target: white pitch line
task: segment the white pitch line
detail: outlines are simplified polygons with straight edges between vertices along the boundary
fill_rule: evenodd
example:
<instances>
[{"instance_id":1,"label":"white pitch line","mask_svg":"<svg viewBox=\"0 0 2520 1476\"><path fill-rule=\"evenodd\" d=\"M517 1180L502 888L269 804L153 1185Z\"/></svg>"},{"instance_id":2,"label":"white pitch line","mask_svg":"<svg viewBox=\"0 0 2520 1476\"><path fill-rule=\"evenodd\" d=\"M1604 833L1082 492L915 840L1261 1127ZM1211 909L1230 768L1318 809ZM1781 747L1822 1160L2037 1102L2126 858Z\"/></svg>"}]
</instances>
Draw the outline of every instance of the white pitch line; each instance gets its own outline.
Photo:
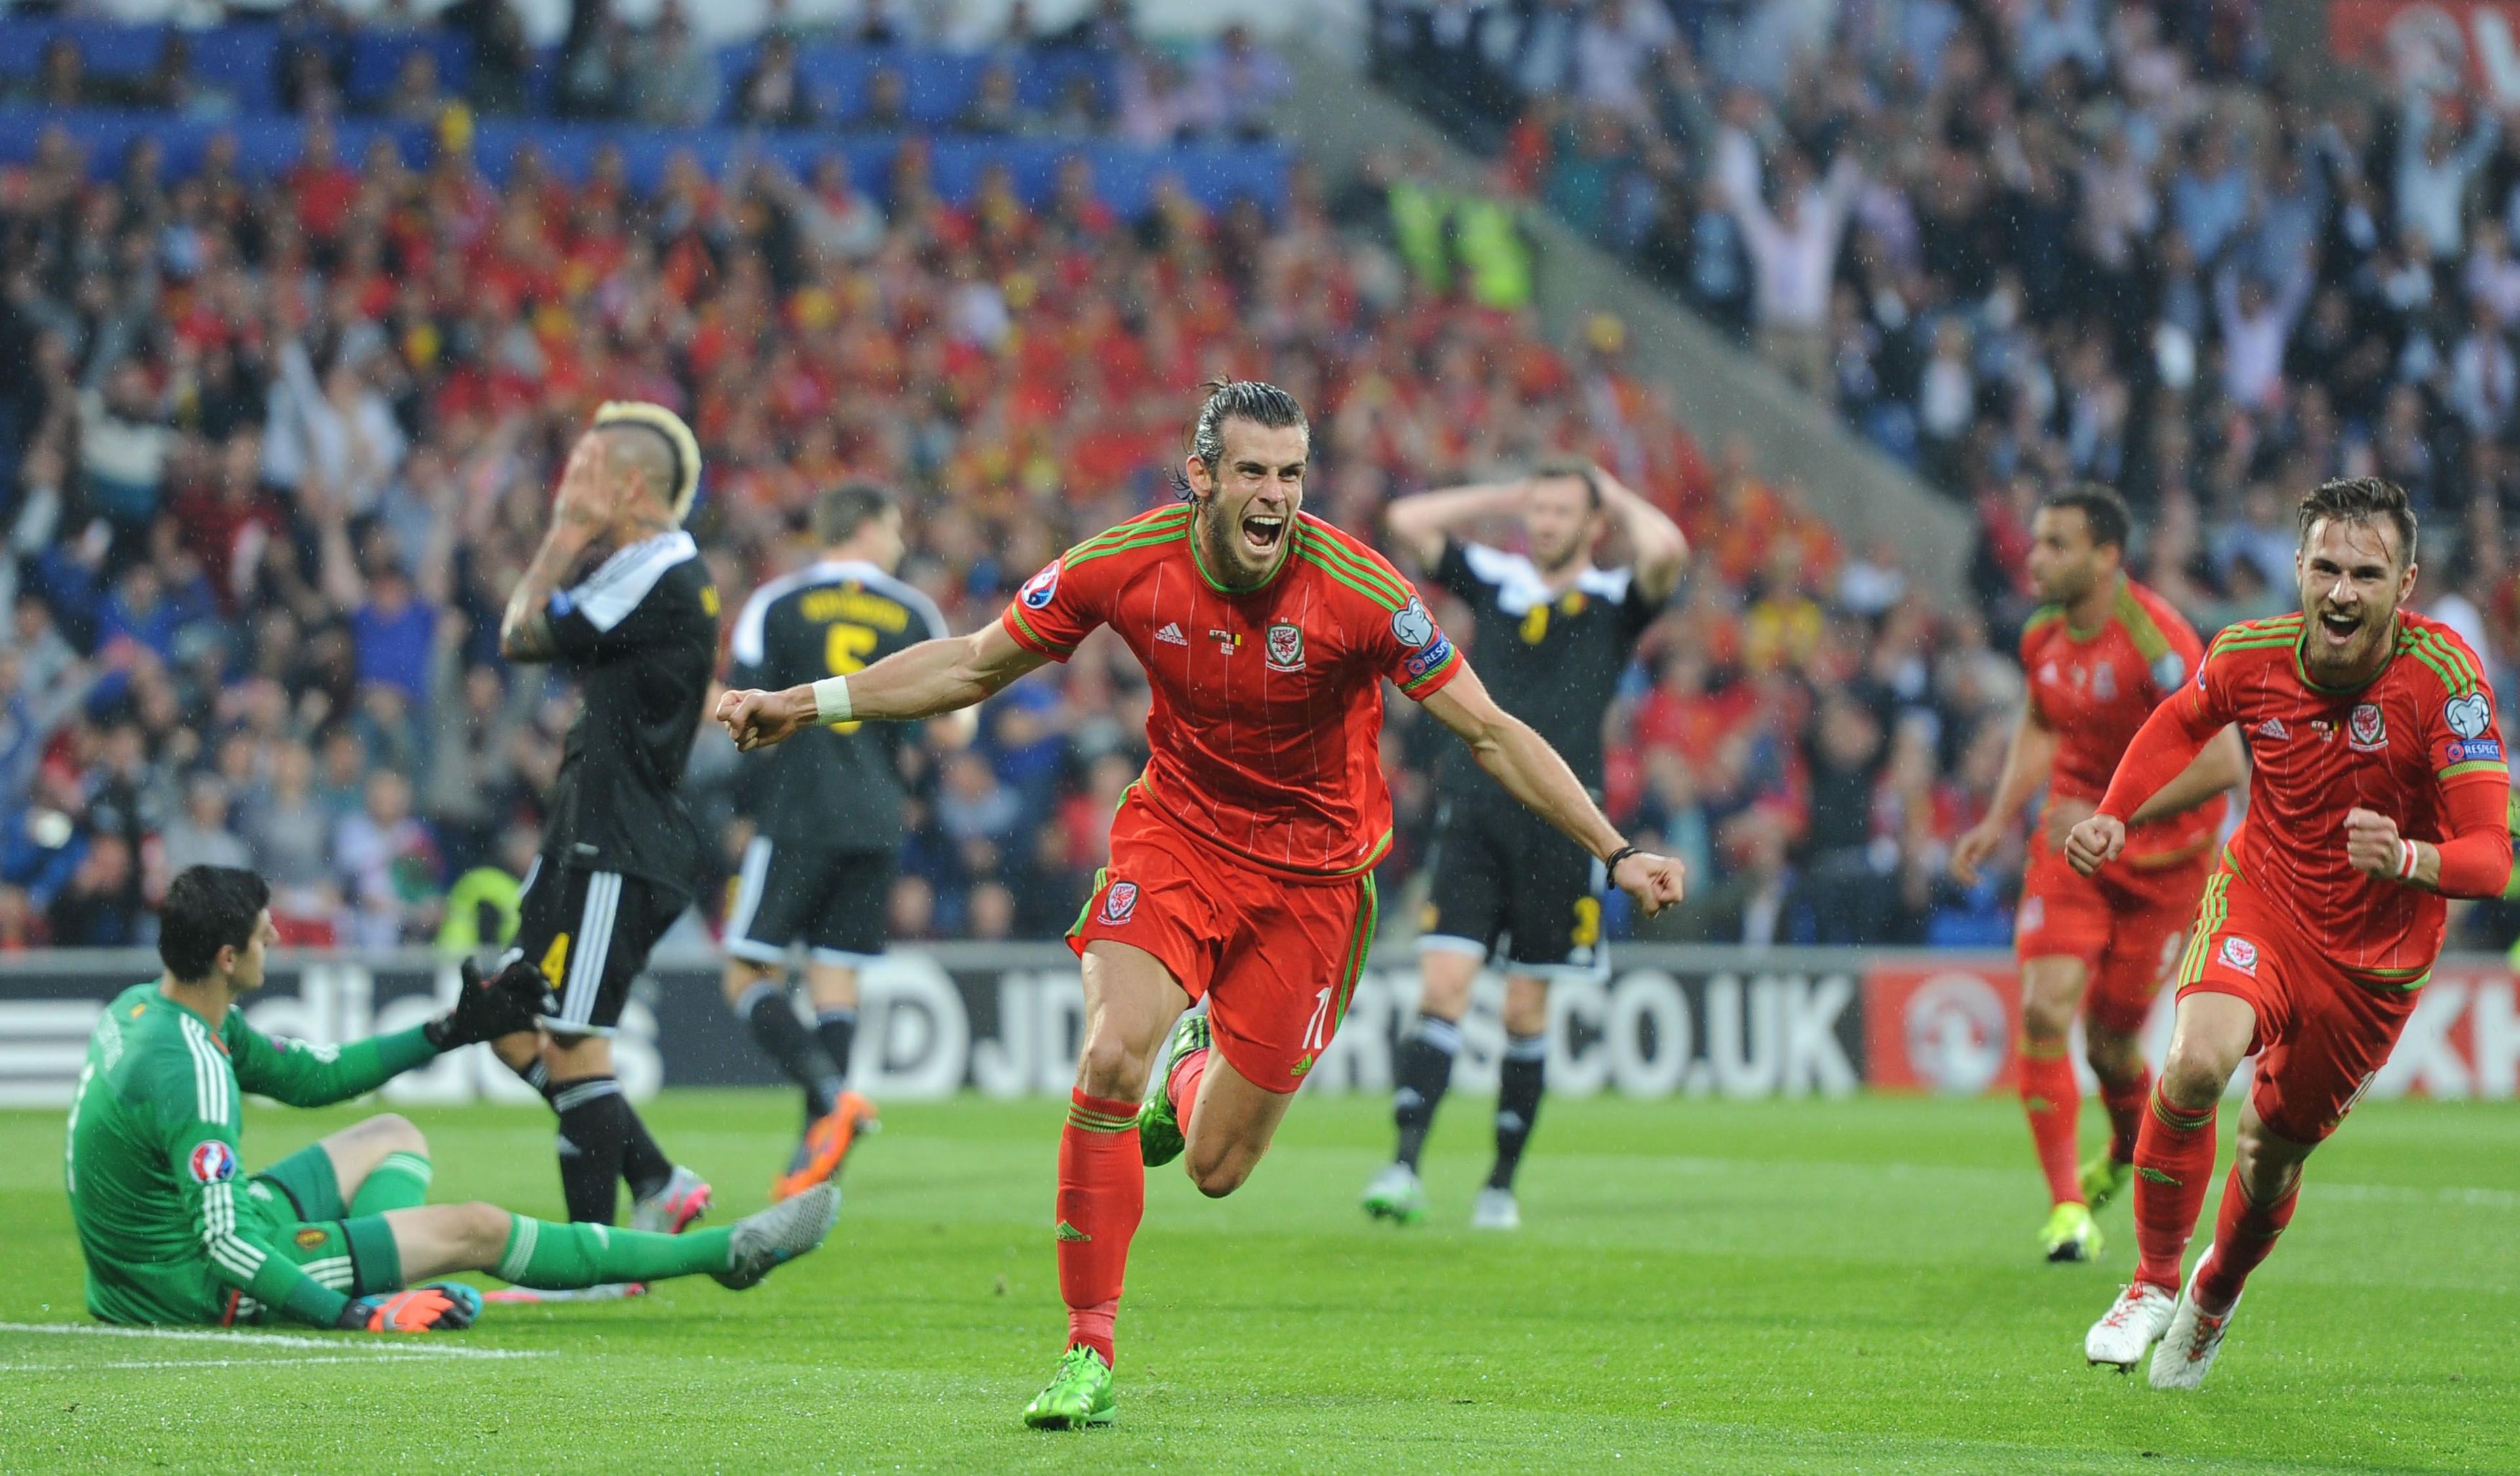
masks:
<instances>
[{"instance_id":1,"label":"white pitch line","mask_svg":"<svg viewBox=\"0 0 2520 1476\"><path fill-rule=\"evenodd\" d=\"M101 1324L0 1322L0 1333L68 1334L298 1348L328 1351L358 1349L356 1356L371 1359L523 1359L549 1356L546 1351L475 1348L444 1345L409 1346L397 1343L370 1345L329 1339L239 1331L120 1326Z\"/></svg>"},{"instance_id":2,"label":"white pitch line","mask_svg":"<svg viewBox=\"0 0 2520 1476\"><path fill-rule=\"evenodd\" d=\"M58 1372L81 1372L93 1369L178 1369L245 1366L291 1367L307 1364L345 1364L375 1366L403 1363L439 1361L426 1354L418 1354L385 1358L339 1356L286 1358L126 1361L78 1364L0 1364L0 1371Z\"/></svg>"}]
</instances>

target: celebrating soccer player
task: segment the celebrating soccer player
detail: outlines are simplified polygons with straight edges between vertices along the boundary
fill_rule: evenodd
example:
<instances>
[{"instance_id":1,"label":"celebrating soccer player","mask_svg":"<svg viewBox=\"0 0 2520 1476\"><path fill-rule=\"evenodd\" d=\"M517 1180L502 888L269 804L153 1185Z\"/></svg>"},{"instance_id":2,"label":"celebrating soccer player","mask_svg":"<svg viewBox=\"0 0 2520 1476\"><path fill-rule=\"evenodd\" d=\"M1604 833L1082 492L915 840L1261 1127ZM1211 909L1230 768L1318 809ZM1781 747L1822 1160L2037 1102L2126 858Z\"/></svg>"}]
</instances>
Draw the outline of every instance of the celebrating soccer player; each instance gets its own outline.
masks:
<instances>
[{"instance_id":1,"label":"celebrating soccer player","mask_svg":"<svg viewBox=\"0 0 2520 1476\"><path fill-rule=\"evenodd\" d=\"M1482 675L1499 705L1542 734L1597 794L1602 778L1602 721L1637 641L1674 592L1687 559L1688 540L1670 519L1599 469L1579 462L1552 465L1521 481L1429 492L1398 500L1387 511L1388 527L1439 584L1470 604L1476 613ZM1501 944L1507 972L1503 1015L1507 1041L1501 1067L1492 1171L1471 1206L1473 1228L1510 1230L1520 1225L1513 1180L1541 1104L1547 1050L1548 983L1552 976L1606 973L1598 861L1518 803L1455 752L1440 768L1441 817L1429 866L1434 880L1418 943L1422 983L1418 1019L1398 1053L1393 1111L1399 1139L1395 1158L1369 1185L1362 1203L1374 1216L1412 1224L1425 1212L1417 1164L1450 1079L1474 978ZM1528 556L1459 540L1455 528L1502 514L1520 520ZM1594 550L1611 523L1621 531L1636 564L1603 570L1593 563Z\"/></svg>"},{"instance_id":2,"label":"celebrating soccer player","mask_svg":"<svg viewBox=\"0 0 2520 1476\"><path fill-rule=\"evenodd\" d=\"M2130 1369L2158 1338L2148 1373L2154 1388L2196 1388L2214 1362L2250 1274L2268 1255L2294 1213L2303 1163L2369 1085L2404 1028L2443 943L2447 897L2496 897L2513 870L2506 815L2510 782L2490 692L2475 656L2452 628L2401 608L2416 582L2416 520L2400 486L2363 477L2322 484L2300 505L2300 613L2234 625L2214 638L2194 682L2156 709L2129 748L2095 813L2071 829L2066 853L2086 875L2120 857L2132 827L2153 818L2159 794L2222 727L2237 723L2255 760L2246 820L2209 881L2181 968L2176 1032L2136 1142L2134 1207L2140 1260L2134 1282L2086 1336L2089 1361ZM2181 1266L2216 1163L2216 1104L2240 1059L2259 1053L2211 1243L2183 1284Z\"/></svg>"},{"instance_id":3,"label":"celebrating soccer player","mask_svg":"<svg viewBox=\"0 0 2520 1476\"><path fill-rule=\"evenodd\" d=\"M651 950L688 905L701 852L698 832L679 790L716 660L718 597L695 540L683 529L701 472L697 443L679 417L660 406L613 401L603 406L569 456L545 540L514 590L501 626L501 652L515 662L563 662L583 683L581 710L569 731L538 859L526 877L513 958L535 963L560 994L560 1006L537 1033L520 1033L493 1043L499 1057L543 1093L560 1119L559 1169L571 1221L612 1224L623 1180L632 1190L634 1229L678 1230L706 1211L710 1186L667 1158L627 1100L614 1074L609 1037ZM562 587L577 560L599 543L612 552L581 584Z\"/></svg>"},{"instance_id":4,"label":"celebrating soccer player","mask_svg":"<svg viewBox=\"0 0 2520 1476\"><path fill-rule=\"evenodd\" d=\"M820 723L924 718L978 702L1048 660L1064 660L1097 626L1110 624L1143 663L1152 689L1148 770L1130 789L1113 823L1111 858L1069 937L1081 957L1087 1031L1059 1158L1055 1243L1070 1333L1056 1375L1023 1414L1033 1427L1071 1428L1111 1422L1113 1329L1130 1239L1143 1216L1144 1168L1181 1158L1202 1193L1228 1195L1253 1171L1301 1082L1336 1032L1372 942L1377 898L1371 871L1391 847L1391 808L1377 753L1386 677L1470 745L1486 772L1586 848L1647 914L1680 899L1679 864L1626 844L1553 748L1495 703L1407 582L1372 548L1301 511L1310 447L1305 415L1291 395L1265 383L1214 384L1191 434L1181 484L1189 503L1141 515L1080 543L1026 581L1000 620L966 638L922 643L862 671L778 692L728 692L717 715L747 751ZM1173 1025L1202 996L1208 1012ZM1141 1104L1159 1051L1164 1067Z\"/></svg>"},{"instance_id":5,"label":"celebrating soccer player","mask_svg":"<svg viewBox=\"0 0 2520 1476\"><path fill-rule=\"evenodd\" d=\"M2023 629L2019 651L2029 690L1988 815L1954 847L1953 870L1970 883L2040 784L2048 784L2047 803L2033 835L2016 928L2022 994L2018 1087L2052 1204L2040 1240L2049 1262L2092 1261L2103 1244L2092 1214L2124 1189L2131 1177L2138 1124L2151 1085L2138 1032L2185 936L2224 817L2223 793L2242 777L2238 738L2226 728L2152 811L2163 818L2132 832L2126 854L2091 878L2079 875L2065 861L2061 842L2073 825L2092 814L2128 743L2155 706L2183 686L2198 664L2201 643L2176 608L2122 571L2131 519L2115 491L2085 483L2049 498L2035 515L2029 572L2044 603ZM2068 1028L2087 997L2086 1049L2111 1127L2108 1148L2077 1169L2080 1089L2068 1053Z\"/></svg>"},{"instance_id":6,"label":"celebrating soccer player","mask_svg":"<svg viewBox=\"0 0 2520 1476\"><path fill-rule=\"evenodd\" d=\"M266 950L276 938L266 882L249 871L195 866L170 883L159 912L162 977L122 992L97 1023L69 1114L66 1183L88 1274L86 1303L97 1319L119 1323L232 1323L284 1318L323 1327L404 1333L469 1326L482 1300L471 1286L429 1279L462 1271L490 1272L520 1285L560 1289L702 1274L740 1289L822 1242L837 1211L837 1190L827 1185L723 1230L676 1236L537 1221L483 1203L426 1205L432 1169L422 1135L400 1116L373 1117L248 1176L242 1168L242 1093L252 1092L293 1106L318 1106L357 1096L449 1050L527 1029L552 1003L539 973L521 962L483 981L467 964L459 1004L428 1024L333 1049L265 1037L245 1021L239 1000L262 985Z\"/></svg>"},{"instance_id":7,"label":"celebrating soccer player","mask_svg":"<svg viewBox=\"0 0 2520 1476\"><path fill-rule=\"evenodd\" d=\"M904 793L899 767L900 727L850 722L800 736L774 754L751 806L758 831L744 852L727 926L726 997L757 1042L805 1093L806 1132L772 1193L782 1199L832 1177L876 1110L846 1084L858 1013L858 971L882 952L888 895L903 835ZM733 638L734 687L776 687L854 672L911 645L949 634L942 614L925 595L892 575L904 553L901 507L885 488L851 482L823 493L812 513L823 558L807 567L762 585L740 613ZM807 945L806 988L817 1019L810 1033L796 1015L783 978L788 947L800 939Z\"/></svg>"}]
</instances>

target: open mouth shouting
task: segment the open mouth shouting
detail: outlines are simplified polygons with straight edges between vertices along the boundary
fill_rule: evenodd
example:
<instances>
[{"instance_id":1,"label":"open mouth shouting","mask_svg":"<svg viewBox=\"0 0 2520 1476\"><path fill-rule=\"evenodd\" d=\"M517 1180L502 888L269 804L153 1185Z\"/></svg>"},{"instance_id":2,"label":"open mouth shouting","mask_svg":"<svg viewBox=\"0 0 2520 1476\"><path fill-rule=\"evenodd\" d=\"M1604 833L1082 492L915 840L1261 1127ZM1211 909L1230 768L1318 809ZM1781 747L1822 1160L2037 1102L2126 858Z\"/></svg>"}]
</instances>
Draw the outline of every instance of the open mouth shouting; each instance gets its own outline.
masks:
<instances>
[{"instance_id":1,"label":"open mouth shouting","mask_svg":"<svg viewBox=\"0 0 2520 1476\"><path fill-rule=\"evenodd\" d=\"M2340 652L2350 647L2362 630L2363 623L2360 617L2323 607L2317 616L2317 624L2321 634L2321 644L2332 652Z\"/></svg>"},{"instance_id":2,"label":"open mouth shouting","mask_svg":"<svg viewBox=\"0 0 2520 1476\"><path fill-rule=\"evenodd\" d=\"M1239 532L1246 552L1254 559L1264 560L1275 557L1284 541L1288 520L1285 514L1249 512L1243 516L1239 524Z\"/></svg>"}]
</instances>

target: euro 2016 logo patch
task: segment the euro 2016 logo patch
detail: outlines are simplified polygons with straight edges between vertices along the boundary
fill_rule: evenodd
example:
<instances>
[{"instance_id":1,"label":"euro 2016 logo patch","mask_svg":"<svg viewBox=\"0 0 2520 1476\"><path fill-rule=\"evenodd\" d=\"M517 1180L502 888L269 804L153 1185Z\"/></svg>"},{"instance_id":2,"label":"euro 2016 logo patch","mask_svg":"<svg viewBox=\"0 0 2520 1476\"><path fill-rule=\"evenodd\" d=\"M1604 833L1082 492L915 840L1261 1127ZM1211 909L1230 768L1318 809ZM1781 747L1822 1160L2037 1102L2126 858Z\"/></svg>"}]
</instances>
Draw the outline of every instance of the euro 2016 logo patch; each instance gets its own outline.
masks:
<instances>
[{"instance_id":1,"label":"euro 2016 logo patch","mask_svg":"<svg viewBox=\"0 0 2520 1476\"><path fill-rule=\"evenodd\" d=\"M1414 649L1424 647L1435 636L1435 625L1421 599L1413 596L1406 606L1393 613L1391 624L1395 636L1404 646Z\"/></svg>"},{"instance_id":2,"label":"euro 2016 logo patch","mask_svg":"<svg viewBox=\"0 0 2520 1476\"><path fill-rule=\"evenodd\" d=\"M2349 745L2359 751L2376 751L2386 746L2387 736L2382 709L2375 703L2365 702L2357 705L2350 714L2348 726Z\"/></svg>"},{"instance_id":3,"label":"euro 2016 logo patch","mask_svg":"<svg viewBox=\"0 0 2520 1476\"><path fill-rule=\"evenodd\" d=\"M2445 719L2453 734L2463 739L2476 739L2484 736L2491 719L2491 709L2487 697L2480 692L2450 699L2445 705Z\"/></svg>"},{"instance_id":4,"label":"euro 2016 logo patch","mask_svg":"<svg viewBox=\"0 0 2520 1476\"><path fill-rule=\"evenodd\" d=\"M1063 557L1054 560L1022 585L1018 594L1022 604L1028 608L1038 610L1046 607L1055 597L1063 562Z\"/></svg>"},{"instance_id":5,"label":"euro 2016 logo patch","mask_svg":"<svg viewBox=\"0 0 2520 1476\"><path fill-rule=\"evenodd\" d=\"M1269 670L1281 672L1295 672L1303 669L1305 664L1304 637L1300 627L1287 621L1269 625L1265 634L1265 664Z\"/></svg>"},{"instance_id":6,"label":"euro 2016 logo patch","mask_svg":"<svg viewBox=\"0 0 2520 1476\"><path fill-rule=\"evenodd\" d=\"M234 1152L226 1142L214 1140L198 1143L188 1158L188 1172L195 1182L205 1185L233 1180L236 1173L237 1162Z\"/></svg>"},{"instance_id":7,"label":"euro 2016 logo patch","mask_svg":"<svg viewBox=\"0 0 2520 1476\"><path fill-rule=\"evenodd\" d=\"M1130 919L1140 896L1138 884L1126 881L1112 881L1105 891L1101 920L1109 925L1123 924Z\"/></svg>"},{"instance_id":8,"label":"euro 2016 logo patch","mask_svg":"<svg viewBox=\"0 0 2520 1476\"><path fill-rule=\"evenodd\" d=\"M2259 959L2259 949L2252 941L2236 936L2227 936L2222 941L2219 951L2220 962L2254 978Z\"/></svg>"}]
</instances>

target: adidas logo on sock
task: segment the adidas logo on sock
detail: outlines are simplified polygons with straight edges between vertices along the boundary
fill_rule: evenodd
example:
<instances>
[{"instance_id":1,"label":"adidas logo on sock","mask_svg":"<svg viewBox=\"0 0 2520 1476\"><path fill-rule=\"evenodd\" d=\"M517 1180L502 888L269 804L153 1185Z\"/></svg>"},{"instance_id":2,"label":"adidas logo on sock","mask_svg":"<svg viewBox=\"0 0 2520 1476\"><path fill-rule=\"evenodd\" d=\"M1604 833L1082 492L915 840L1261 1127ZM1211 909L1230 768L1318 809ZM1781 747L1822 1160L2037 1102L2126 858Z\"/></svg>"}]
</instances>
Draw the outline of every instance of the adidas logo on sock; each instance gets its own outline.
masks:
<instances>
[{"instance_id":1,"label":"adidas logo on sock","mask_svg":"<svg viewBox=\"0 0 2520 1476\"><path fill-rule=\"evenodd\" d=\"M1090 1242L1092 1237L1078 1230L1071 1224L1063 1220L1058 1223L1055 1231L1055 1239L1063 1242Z\"/></svg>"},{"instance_id":2,"label":"adidas logo on sock","mask_svg":"<svg viewBox=\"0 0 2520 1476\"><path fill-rule=\"evenodd\" d=\"M1156 634L1155 638L1156 643L1185 646L1189 644L1177 622L1167 622Z\"/></svg>"}]
</instances>

